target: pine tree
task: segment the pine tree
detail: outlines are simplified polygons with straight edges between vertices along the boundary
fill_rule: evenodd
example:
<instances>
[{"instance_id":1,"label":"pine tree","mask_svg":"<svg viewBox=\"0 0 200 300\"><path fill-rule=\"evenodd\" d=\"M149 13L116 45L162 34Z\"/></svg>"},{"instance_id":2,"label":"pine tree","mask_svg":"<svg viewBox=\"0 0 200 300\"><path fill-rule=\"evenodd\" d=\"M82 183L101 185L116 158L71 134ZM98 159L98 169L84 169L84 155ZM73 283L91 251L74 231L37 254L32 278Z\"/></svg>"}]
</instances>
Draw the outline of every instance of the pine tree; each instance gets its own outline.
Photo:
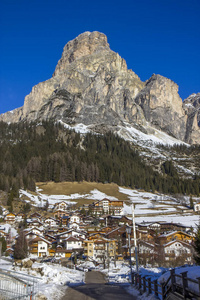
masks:
<instances>
[{"instance_id":1,"label":"pine tree","mask_svg":"<svg viewBox=\"0 0 200 300\"><path fill-rule=\"evenodd\" d=\"M194 255L194 259L197 265L200 265L200 224L199 226L198 224L197 229L194 242L193 247L195 251Z\"/></svg>"},{"instance_id":2,"label":"pine tree","mask_svg":"<svg viewBox=\"0 0 200 300\"><path fill-rule=\"evenodd\" d=\"M193 199L191 195L190 196L190 208L193 209L194 207Z\"/></svg>"},{"instance_id":3,"label":"pine tree","mask_svg":"<svg viewBox=\"0 0 200 300\"><path fill-rule=\"evenodd\" d=\"M26 239L24 234L23 231L20 231L19 235L16 241L14 249L14 258L17 259L23 259L27 257L27 252L28 248Z\"/></svg>"},{"instance_id":4,"label":"pine tree","mask_svg":"<svg viewBox=\"0 0 200 300\"><path fill-rule=\"evenodd\" d=\"M4 253L6 251L7 247L7 243L5 238L3 236L2 238L1 236L0 241L2 244L2 253Z\"/></svg>"}]
</instances>

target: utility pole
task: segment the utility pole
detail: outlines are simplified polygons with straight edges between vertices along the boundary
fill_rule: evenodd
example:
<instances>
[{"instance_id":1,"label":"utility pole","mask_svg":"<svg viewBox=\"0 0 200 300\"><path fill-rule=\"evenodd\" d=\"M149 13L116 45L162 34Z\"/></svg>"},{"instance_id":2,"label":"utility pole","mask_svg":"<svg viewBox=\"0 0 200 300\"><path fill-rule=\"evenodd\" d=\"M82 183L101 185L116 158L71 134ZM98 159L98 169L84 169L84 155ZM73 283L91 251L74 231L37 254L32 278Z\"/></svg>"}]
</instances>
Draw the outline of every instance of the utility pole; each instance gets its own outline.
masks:
<instances>
[{"instance_id":1,"label":"utility pole","mask_svg":"<svg viewBox=\"0 0 200 300\"><path fill-rule=\"evenodd\" d=\"M131 241L130 237L131 233L131 227L127 226L129 227L126 227L126 231L128 235L128 240L129 248L130 260L129 258L130 266L130 270L131 282L132 284L132 268L131 253Z\"/></svg>"},{"instance_id":2,"label":"utility pole","mask_svg":"<svg viewBox=\"0 0 200 300\"><path fill-rule=\"evenodd\" d=\"M109 242L107 241L106 245L107 243L107 259L108 273L109 271L109 254L110 256L109 249Z\"/></svg>"},{"instance_id":3,"label":"utility pole","mask_svg":"<svg viewBox=\"0 0 200 300\"><path fill-rule=\"evenodd\" d=\"M139 270L138 265L138 254L137 243L136 234L135 219L134 208L134 204L132 204L132 215L133 231L134 240L135 254L136 266L136 270L137 274Z\"/></svg>"}]
</instances>

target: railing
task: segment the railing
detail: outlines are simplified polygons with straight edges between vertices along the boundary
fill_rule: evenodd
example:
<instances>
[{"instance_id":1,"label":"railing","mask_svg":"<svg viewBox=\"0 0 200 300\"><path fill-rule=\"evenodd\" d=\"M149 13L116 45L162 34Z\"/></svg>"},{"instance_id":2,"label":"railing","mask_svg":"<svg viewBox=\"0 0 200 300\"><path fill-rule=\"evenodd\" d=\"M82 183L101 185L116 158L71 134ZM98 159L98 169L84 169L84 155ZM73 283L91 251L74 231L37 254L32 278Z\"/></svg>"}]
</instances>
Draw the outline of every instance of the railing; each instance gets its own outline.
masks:
<instances>
[{"instance_id":1,"label":"railing","mask_svg":"<svg viewBox=\"0 0 200 300\"><path fill-rule=\"evenodd\" d=\"M98 246L94 247L94 250L105 250L105 247L101 246Z\"/></svg>"},{"instance_id":2,"label":"railing","mask_svg":"<svg viewBox=\"0 0 200 300\"><path fill-rule=\"evenodd\" d=\"M0 300L21 299L33 299L34 295L38 292L39 286L39 282L40 278L24 274L17 272L1 269L0 270Z\"/></svg>"},{"instance_id":3,"label":"railing","mask_svg":"<svg viewBox=\"0 0 200 300\"><path fill-rule=\"evenodd\" d=\"M143 276L143 278L140 274L134 273L132 275L132 282L142 294L144 293L153 294L158 298L162 299L162 300L166 299L169 294L173 294L177 297L181 299L200 299L200 277L195 280L187 277L187 271L180 274L175 274L175 269L170 270L170 274L169 278L164 282L160 284L157 280L151 281L151 278L146 278L146 276Z\"/></svg>"},{"instance_id":4,"label":"railing","mask_svg":"<svg viewBox=\"0 0 200 300\"><path fill-rule=\"evenodd\" d=\"M171 279L171 287L172 293L181 295L183 300L188 298L191 299L200 299L200 277L199 277L196 279L188 278L187 275L187 271L183 272L179 275L180 274L175 274L175 270L173 269L172 268L170 277Z\"/></svg>"}]
</instances>

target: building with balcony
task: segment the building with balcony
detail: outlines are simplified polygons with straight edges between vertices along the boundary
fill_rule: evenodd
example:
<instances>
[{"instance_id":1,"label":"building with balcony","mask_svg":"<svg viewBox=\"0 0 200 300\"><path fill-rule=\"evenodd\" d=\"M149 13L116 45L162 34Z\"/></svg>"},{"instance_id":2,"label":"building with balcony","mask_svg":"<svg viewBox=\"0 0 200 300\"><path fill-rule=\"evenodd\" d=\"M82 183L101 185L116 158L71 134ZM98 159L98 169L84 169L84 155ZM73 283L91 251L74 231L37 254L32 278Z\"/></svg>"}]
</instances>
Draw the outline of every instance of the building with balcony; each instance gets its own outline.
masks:
<instances>
[{"instance_id":1,"label":"building with balcony","mask_svg":"<svg viewBox=\"0 0 200 300\"><path fill-rule=\"evenodd\" d=\"M118 215L122 215L123 213L123 201L117 200L110 200L106 198L103 199L99 201L93 202L93 203L89 205L89 210L95 215L109 214L117 216Z\"/></svg>"},{"instance_id":2,"label":"building with balcony","mask_svg":"<svg viewBox=\"0 0 200 300\"><path fill-rule=\"evenodd\" d=\"M49 248L51 244L49 241L41 237L36 237L29 241L28 246L28 250L29 254L31 254L38 257L44 257L49 256Z\"/></svg>"}]
</instances>

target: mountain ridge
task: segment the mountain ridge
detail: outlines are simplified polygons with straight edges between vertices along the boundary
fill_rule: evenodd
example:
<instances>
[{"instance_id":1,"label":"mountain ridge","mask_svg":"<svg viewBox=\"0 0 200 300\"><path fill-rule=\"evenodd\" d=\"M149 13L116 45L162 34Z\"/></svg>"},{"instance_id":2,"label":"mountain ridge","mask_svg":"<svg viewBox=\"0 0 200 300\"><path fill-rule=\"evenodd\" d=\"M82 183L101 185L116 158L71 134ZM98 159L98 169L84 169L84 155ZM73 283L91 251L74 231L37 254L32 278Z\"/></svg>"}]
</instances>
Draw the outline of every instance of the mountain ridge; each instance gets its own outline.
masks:
<instances>
[{"instance_id":1,"label":"mountain ridge","mask_svg":"<svg viewBox=\"0 0 200 300\"><path fill-rule=\"evenodd\" d=\"M7 122L13 122L43 120L47 120L51 119L60 120L68 124L79 124L90 125L92 130L106 131L106 127L114 131L119 130L118 126L126 127L126 122L132 126L148 133L154 130L160 130L184 142L192 144L199 143L200 133L200 111L199 107L200 97L200 93L193 97L189 97L183 102L178 93L178 85L171 80L160 75L153 74L146 82L142 82L138 76L132 70L128 70L125 60L116 53L110 49L107 38L104 34L95 31L82 33L76 38L65 45L62 55L51 78L34 86L30 94L26 96L23 106L10 112L0 115L0 120Z\"/></svg>"}]
</instances>

